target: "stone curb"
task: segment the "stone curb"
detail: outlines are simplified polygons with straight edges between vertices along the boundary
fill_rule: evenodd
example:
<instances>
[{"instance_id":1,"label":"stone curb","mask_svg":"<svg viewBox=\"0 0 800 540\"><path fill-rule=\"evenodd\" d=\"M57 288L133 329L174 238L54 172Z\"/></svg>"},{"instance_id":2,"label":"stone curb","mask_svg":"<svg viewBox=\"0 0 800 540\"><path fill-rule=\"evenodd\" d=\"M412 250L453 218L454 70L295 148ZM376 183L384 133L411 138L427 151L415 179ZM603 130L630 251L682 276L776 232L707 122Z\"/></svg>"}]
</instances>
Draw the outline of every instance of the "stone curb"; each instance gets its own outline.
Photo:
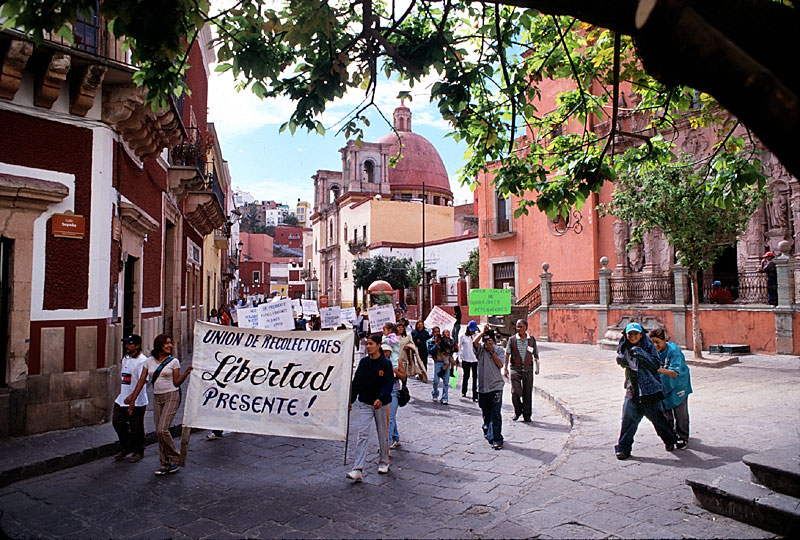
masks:
<instances>
[{"instance_id":1,"label":"stone curb","mask_svg":"<svg viewBox=\"0 0 800 540\"><path fill-rule=\"evenodd\" d=\"M559 456L551 462L542 468L542 472L539 476L551 473L562 465L571 455L575 439L580 433L581 420L580 416L572 412L563 401L544 389L534 385L534 391L537 395L550 403L562 417L568 421L570 426L570 432Z\"/></svg>"},{"instance_id":2,"label":"stone curb","mask_svg":"<svg viewBox=\"0 0 800 540\"><path fill-rule=\"evenodd\" d=\"M0 488L19 481L81 465L100 459L112 456L118 449L118 441L87 448L82 450L13 468L0 471ZM157 442L155 431L150 431L145 436L145 445L149 446ZM182 424L170 426L170 432L173 437L181 437ZM192 428L192 432L198 431Z\"/></svg>"}]
</instances>

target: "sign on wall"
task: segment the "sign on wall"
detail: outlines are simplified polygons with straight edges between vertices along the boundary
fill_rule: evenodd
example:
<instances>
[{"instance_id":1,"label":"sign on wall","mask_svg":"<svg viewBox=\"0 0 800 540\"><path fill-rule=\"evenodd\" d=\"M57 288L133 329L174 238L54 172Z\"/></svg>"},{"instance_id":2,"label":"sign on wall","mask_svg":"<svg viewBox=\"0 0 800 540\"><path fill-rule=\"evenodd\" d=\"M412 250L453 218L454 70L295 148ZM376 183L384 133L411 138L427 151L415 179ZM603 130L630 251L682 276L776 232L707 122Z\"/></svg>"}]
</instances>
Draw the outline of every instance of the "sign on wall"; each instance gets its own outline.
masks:
<instances>
[{"instance_id":1,"label":"sign on wall","mask_svg":"<svg viewBox=\"0 0 800 540\"><path fill-rule=\"evenodd\" d=\"M198 321L195 327L193 369L187 389L183 423L187 427L281 436L345 441L346 435L354 336L352 331L296 333L226 327Z\"/></svg>"},{"instance_id":2,"label":"sign on wall","mask_svg":"<svg viewBox=\"0 0 800 540\"><path fill-rule=\"evenodd\" d=\"M83 239L85 236L85 217L80 215L66 214L53 214L51 223L52 229L52 233L54 237L64 238Z\"/></svg>"}]
</instances>

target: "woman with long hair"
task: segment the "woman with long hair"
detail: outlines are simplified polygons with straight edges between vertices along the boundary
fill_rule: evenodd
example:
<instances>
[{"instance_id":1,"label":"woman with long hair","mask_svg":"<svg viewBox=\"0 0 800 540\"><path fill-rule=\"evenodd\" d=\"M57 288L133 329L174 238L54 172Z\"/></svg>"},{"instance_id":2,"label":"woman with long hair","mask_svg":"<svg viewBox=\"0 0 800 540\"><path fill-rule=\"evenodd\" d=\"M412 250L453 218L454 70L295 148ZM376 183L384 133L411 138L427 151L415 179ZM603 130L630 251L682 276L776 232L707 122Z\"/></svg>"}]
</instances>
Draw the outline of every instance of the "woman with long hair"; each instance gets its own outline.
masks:
<instances>
[{"instance_id":1,"label":"woman with long hair","mask_svg":"<svg viewBox=\"0 0 800 540\"><path fill-rule=\"evenodd\" d=\"M412 338L418 350L420 357L425 368L427 371L428 361L428 354L427 343L432 337L425 327L424 323L421 319L416 321L415 328L412 332Z\"/></svg>"},{"instance_id":2,"label":"woman with long hair","mask_svg":"<svg viewBox=\"0 0 800 540\"><path fill-rule=\"evenodd\" d=\"M370 423L374 421L376 427L380 451L378 474L385 474L389 472L389 451L387 425L388 421L388 411L394 380L394 372L391 361L381 352L382 333L374 333L366 338L366 345L367 356L361 358L352 382L350 399L351 407L355 406L358 435L353 470L346 474L348 478L357 482L361 481L366 457Z\"/></svg>"},{"instance_id":3,"label":"woman with long hair","mask_svg":"<svg viewBox=\"0 0 800 540\"><path fill-rule=\"evenodd\" d=\"M171 336L167 334L160 334L155 338L151 357L145 362L145 370L153 387L154 401L154 417L159 448L160 468L154 472L160 476L179 471L179 453L175 445L169 429L178 409L180 396L179 388L192 370L191 366L181 373L179 360L172 356L173 344ZM142 377L137 385L133 398L141 391L146 377Z\"/></svg>"}]
</instances>

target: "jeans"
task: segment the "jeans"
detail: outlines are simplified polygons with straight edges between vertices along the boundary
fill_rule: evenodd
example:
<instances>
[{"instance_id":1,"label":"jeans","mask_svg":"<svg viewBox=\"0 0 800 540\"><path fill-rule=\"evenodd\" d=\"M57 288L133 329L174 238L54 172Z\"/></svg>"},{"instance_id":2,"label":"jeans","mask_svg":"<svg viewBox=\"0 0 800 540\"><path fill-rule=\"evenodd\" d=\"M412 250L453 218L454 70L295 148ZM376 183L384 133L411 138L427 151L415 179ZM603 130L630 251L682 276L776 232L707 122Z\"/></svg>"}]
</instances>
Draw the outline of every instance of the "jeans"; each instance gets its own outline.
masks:
<instances>
[{"instance_id":1,"label":"jeans","mask_svg":"<svg viewBox=\"0 0 800 540\"><path fill-rule=\"evenodd\" d=\"M689 441L689 424L688 401L688 395L676 408L666 410L667 418L680 440Z\"/></svg>"},{"instance_id":2,"label":"jeans","mask_svg":"<svg viewBox=\"0 0 800 540\"><path fill-rule=\"evenodd\" d=\"M374 421L376 428L380 450L379 465L384 464L389 465L389 448L387 433L388 407L384 405L378 409L374 409L372 405L363 403L360 401L353 402L353 410L356 414L356 418L358 430L356 450L353 468L355 469L362 470L366 459L367 451L367 444L369 439L370 429L370 424Z\"/></svg>"},{"instance_id":3,"label":"jeans","mask_svg":"<svg viewBox=\"0 0 800 540\"><path fill-rule=\"evenodd\" d=\"M615 447L615 451L630 454L638 426L643 417L647 417L653 424L658 435L666 445L675 444L677 440L677 436L670 426L662 401L650 404L642 404L630 397L626 397L623 406L622 424L619 442Z\"/></svg>"},{"instance_id":4,"label":"jeans","mask_svg":"<svg viewBox=\"0 0 800 540\"><path fill-rule=\"evenodd\" d=\"M440 377L439 373L445 365L444 362L435 362L434 365L433 388L432 395L434 400L438 399L439 393L438 385L440 380L442 381L442 400L447 402L448 398L449 383L450 373L450 367L446 370L444 377Z\"/></svg>"},{"instance_id":5,"label":"jeans","mask_svg":"<svg viewBox=\"0 0 800 540\"><path fill-rule=\"evenodd\" d=\"M145 439L144 418L146 406L140 406L134 407L132 416L128 414L128 406L121 406L115 403L113 408L112 419L112 425L118 435L120 443L120 452L127 453L143 454L145 446Z\"/></svg>"},{"instance_id":6,"label":"jeans","mask_svg":"<svg viewBox=\"0 0 800 540\"><path fill-rule=\"evenodd\" d=\"M397 426L396 416L399 407L397 395L399 390L393 390L391 393L391 399L389 420L388 435L392 442L396 441L400 442L400 435Z\"/></svg>"},{"instance_id":7,"label":"jeans","mask_svg":"<svg viewBox=\"0 0 800 540\"><path fill-rule=\"evenodd\" d=\"M477 362L462 362L463 370L462 395L466 397L469 386L470 374L472 374L472 396L474 400L478 397L477 388Z\"/></svg>"},{"instance_id":8,"label":"jeans","mask_svg":"<svg viewBox=\"0 0 800 540\"><path fill-rule=\"evenodd\" d=\"M478 394L480 407L482 412L484 436L491 444L503 444L501 411L502 405L502 390L498 390L493 392L481 393Z\"/></svg>"},{"instance_id":9,"label":"jeans","mask_svg":"<svg viewBox=\"0 0 800 540\"><path fill-rule=\"evenodd\" d=\"M530 420L532 413L532 397L534 377L533 368L517 369L512 367L510 375L512 390L511 395L514 412L515 417L523 416L525 420Z\"/></svg>"}]
</instances>

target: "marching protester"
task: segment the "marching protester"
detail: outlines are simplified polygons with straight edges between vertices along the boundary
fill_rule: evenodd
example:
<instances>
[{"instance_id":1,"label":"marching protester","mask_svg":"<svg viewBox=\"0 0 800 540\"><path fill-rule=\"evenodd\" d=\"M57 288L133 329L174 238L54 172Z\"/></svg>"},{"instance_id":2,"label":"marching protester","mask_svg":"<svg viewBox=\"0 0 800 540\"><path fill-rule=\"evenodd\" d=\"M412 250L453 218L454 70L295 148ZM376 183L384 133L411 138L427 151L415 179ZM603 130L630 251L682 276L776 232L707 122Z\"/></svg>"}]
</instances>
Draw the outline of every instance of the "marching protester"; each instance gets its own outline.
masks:
<instances>
[{"instance_id":1,"label":"marching protester","mask_svg":"<svg viewBox=\"0 0 800 540\"><path fill-rule=\"evenodd\" d=\"M434 370L432 396L433 401L439 401L439 381L442 380L442 397L440 403L444 405L448 405L448 397L450 370L452 359L453 343L450 339L442 335L438 326L432 328L433 337L427 343L428 354L434 361Z\"/></svg>"},{"instance_id":2,"label":"marching protester","mask_svg":"<svg viewBox=\"0 0 800 540\"><path fill-rule=\"evenodd\" d=\"M133 463L140 461L143 457L145 442L144 417L148 399L146 392L141 392L133 400L127 401L128 396L138 387L139 380L146 380L147 372L145 366L147 358L142 352L142 338L138 335L132 334L122 339L126 353L121 362L121 383L120 392L114 403L112 417L112 424L119 438L120 449L114 456L114 461L120 461L130 454L127 461Z\"/></svg>"},{"instance_id":3,"label":"marching protester","mask_svg":"<svg viewBox=\"0 0 800 540\"><path fill-rule=\"evenodd\" d=\"M686 363L684 354L676 344L667 340L665 331L662 327L651 331L649 335L658 352L662 367L658 370L664 390L664 404L667 416L671 426L678 437L676 447L680 449L685 448L689 439L689 424L688 397L692 392L689 367Z\"/></svg>"},{"instance_id":4,"label":"marching protester","mask_svg":"<svg viewBox=\"0 0 800 540\"><path fill-rule=\"evenodd\" d=\"M424 383L428 381L426 371L421 361L417 347L413 340L412 336L407 331L407 320L397 324L401 358L406 377L411 377L418 376L420 380Z\"/></svg>"},{"instance_id":5,"label":"marching protester","mask_svg":"<svg viewBox=\"0 0 800 540\"><path fill-rule=\"evenodd\" d=\"M392 365L395 379L391 395L391 402L389 414L389 436L392 441L389 449L394 449L400 446L400 436L397 424L396 416L399 408L397 395L406 377L403 367L400 362L400 339L397 334L398 328L394 323L388 322L383 325L382 350L388 352L388 357Z\"/></svg>"},{"instance_id":6,"label":"marching protester","mask_svg":"<svg viewBox=\"0 0 800 540\"><path fill-rule=\"evenodd\" d=\"M424 323L421 319L416 321L414 330L412 332L412 337L415 344L420 355L420 358L427 372L428 360L428 354L427 343L432 337L425 327Z\"/></svg>"},{"instance_id":7,"label":"marching protester","mask_svg":"<svg viewBox=\"0 0 800 540\"><path fill-rule=\"evenodd\" d=\"M618 460L625 460L630 456L637 428L643 417L647 417L653 424L657 433L664 443L666 451L674 451L677 438L667 419L663 402L664 397L663 386L659 375L660 361L657 349L638 323L630 323L626 327L617 349L617 363L625 369L625 381L626 395L624 400L622 422L619 441L615 448L615 454Z\"/></svg>"},{"instance_id":8,"label":"marching protester","mask_svg":"<svg viewBox=\"0 0 800 540\"><path fill-rule=\"evenodd\" d=\"M177 412L179 404L179 388L192 370L191 365L181 374L180 361L172 356L173 344L171 336L165 334L161 334L155 338L151 356L146 360L144 375L149 374L154 396L154 417L159 448L160 468L154 472L160 476L179 471L179 453L176 448L169 428ZM143 375L139 381L135 390L125 401L132 406L144 386L145 378Z\"/></svg>"},{"instance_id":9,"label":"marching protester","mask_svg":"<svg viewBox=\"0 0 800 540\"><path fill-rule=\"evenodd\" d=\"M524 422L532 422L532 398L534 375L539 373L539 358L537 344L535 338L527 333L528 325L526 319L519 319L516 323L517 333L509 338L506 349L504 375L509 378L509 364L511 368L510 378L512 387L511 397L514 410L513 420L517 421L522 415Z\"/></svg>"},{"instance_id":10,"label":"marching protester","mask_svg":"<svg viewBox=\"0 0 800 540\"><path fill-rule=\"evenodd\" d=\"M503 390L505 383L501 369L504 363L505 352L502 347L496 345L494 332L489 330L488 325L473 339L473 347L476 354L478 365L478 389L479 403L482 413L484 435L493 449L498 450L502 449L504 440L502 434L502 418L501 414Z\"/></svg>"},{"instance_id":11,"label":"marching protester","mask_svg":"<svg viewBox=\"0 0 800 540\"><path fill-rule=\"evenodd\" d=\"M366 457L370 423L374 421L376 428L380 451L378 473L385 474L389 472L389 455L387 426L388 422L388 406L391 401L391 395L394 384L394 371L391 361L382 354L381 348L382 334L376 333L366 338L367 355L360 360L352 383L350 401L352 407L355 403L356 420L358 435L353 469L345 476L357 482L361 481Z\"/></svg>"},{"instance_id":12,"label":"marching protester","mask_svg":"<svg viewBox=\"0 0 800 540\"><path fill-rule=\"evenodd\" d=\"M238 327L238 321L237 306L236 302L232 300L228 311L231 321L231 326Z\"/></svg>"},{"instance_id":13,"label":"marching protester","mask_svg":"<svg viewBox=\"0 0 800 540\"><path fill-rule=\"evenodd\" d=\"M470 376L472 381L472 391L471 393L473 402L478 402L477 379L477 358L473 346L473 340L478 328L476 321L470 321L466 328L465 334L459 338L459 356L463 371L462 392L462 397L466 399L469 386Z\"/></svg>"}]
</instances>

